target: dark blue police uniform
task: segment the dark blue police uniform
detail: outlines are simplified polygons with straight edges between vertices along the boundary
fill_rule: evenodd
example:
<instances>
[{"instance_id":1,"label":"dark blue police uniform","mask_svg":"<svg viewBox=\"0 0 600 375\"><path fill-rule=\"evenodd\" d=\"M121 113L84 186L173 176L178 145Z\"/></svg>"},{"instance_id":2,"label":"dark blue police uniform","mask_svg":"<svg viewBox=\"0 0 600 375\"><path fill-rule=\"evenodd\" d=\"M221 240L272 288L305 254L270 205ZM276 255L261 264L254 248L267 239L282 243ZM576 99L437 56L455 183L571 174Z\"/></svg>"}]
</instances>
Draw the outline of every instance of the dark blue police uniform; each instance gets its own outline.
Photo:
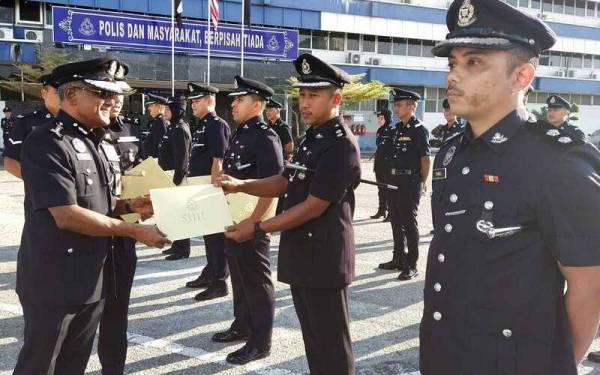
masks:
<instances>
[{"instance_id":1,"label":"dark blue police uniform","mask_svg":"<svg viewBox=\"0 0 600 375\"><path fill-rule=\"evenodd\" d=\"M274 314L274 291L270 268L270 236L265 235L241 243L225 238L225 251L230 269L233 292L235 319L229 330L249 336L245 348L266 352L270 351ZM224 173L239 179L258 179L280 174L283 169L281 145L278 135L259 117L255 117L237 126L225 155L224 164ZM229 96L255 94L266 100L273 94L272 89L260 82L236 76L235 80L237 89ZM214 336L215 342L220 340Z\"/></svg>"},{"instance_id":2,"label":"dark blue police uniform","mask_svg":"<svg viewBox=\"0 0 600 375\"><path fill-rule=\"evenodd\" d=\"M210 175L214 159L224 159L230 136L230 126L214 112L208 112L199 122L198 128L192 135L192 147L189 166L189 176L203 176ZM210 299L228 294L226 281L229 275L229 270L225 254L224 245L225 238L223 232L204 236L204 240L206 251L207 264L202 271L198 279L187 283L187 287L209 287L209 289L198 294L194 299L201 300ZM198 99L208 95L216 95L219 90L212 86L188 83L188 100Z\"/></svg>"},{"instance_id":3,"label":"dark blue police uniform","mask_svg":"<svg viewBox=\"0 0 600 375\"><path fill-rule=\"evenodd\" d=\"M389 263L380 264L380 268L388 269L393 268L401 269L400 279L409 279L417 275L416 267L419 254L419 233L417 220L418 206L420 201L422 185L421 172L421 158L431 155L428 139L428 132L422 122L413 116L405 124L401 122L397 123L393 141L393 153L390 163L390 170L389 183L398 186L398 190L388 192L389 215L392 227L394 243L393 260ZM418 100L417 94L398 89L394 100L404 100L408 94L409 100ZM405 253L405 243L409 251Z\"/></svg>"},{"instance_id":4,"label":"dark blue police uniform","mask_svg":"<svg viewBox=\"0 0 600 375\"><path fill-rule=\"evenodd\" d=\"M9 136L14 124L14 116L11 116L11 118L2 118L0 121L0 127L2 131L4 148L5 150L9 142ZM3 111L4 113L11 111L10 107L5 107Z\"/></svg>"},{"instance_id":5,"label":"dark blue police uniform","mask_svg":"<svg viewBox=\"0 0 600 375\"><path fill-rule=\"evenodd\" d=\"M297 147L292 163L308 168L310 172L287 169L282 175L289 180L284 198L284 210L306 201L309 195L331 203L322 215L299 226L282 232L278 260L278 280L291 285L293 301L301 326L310 373L316 375L334 374L339 375L351 375L355 373L354 359L349 328L349 316L347 296L347 288L354 278L355 248L352 220L355 206L354 190L357 186L361 175L359 146L352 133L342 122L340 118L333 118L322 124L315 124L306 131L305 137ZM329 87L341 87L350 82L350 77L343 71L309 54L303 54L295 62L296 69L300 76L295 86L300 88Z\"/></svg>"},{"instance_id":6,"label":"dark blue police uniform","mask_svg":"<svg viewBox=\"0 0 600 375\"><path fill-rule=\"evenodd\" d=\"M109 255L105 269L105 278L107 283L115 283L111 289L115 292L106 296L104 309L100 322L98 344L98 354L102 368L102 374L109 375L123 374L126 360L127 348L127 334L129 302L136 268L137 258L135 246L136 241L129 237L113 237L111 243L112 250ZM119 157L121 170L123 174L141 162L141 149L139 128L132 119L120 115L109 126L104 137L104 141L113 145Z\"/></svg>"},{"instance_id":7,"label":"dark blue police uniform","mask_svg":"<svg viewBox=\"0 0 600 375\"><path fill-rule=\"evenodd\" d=\"M159 154L159 146L167 131L167 122L162 114L160 114L150 120L149 125L149 132L143 142L143 155L145 158L150 157L158 158ZM164 105L168 103L167 99L154 94L147 94L146 106L156 103Z\"/></svg>"},{"instance_id":8,"label":"dark blue police uniform","mask_svg":"<svg viewBox=\"0 0 600 375\"><path fill-rule=\"evenodd\" d=\"M390 162L393 152L393 138L395 130L393 126L391 126L391 112L387 110L377 112L377 116L384 116L386 123L378 128L376 134L376 149L374 161L374 170L377 182L384 183L388 183L390 168ZM388 210L387 197L387 189L383 187L378 187L378 210L376 214L371 217L374 219L385 216Z\"/></svg>"},{"instance_id":9,"label":"dark blue police uniform","mask_svg":"<svg viewBox=\"0 0 600 375\"><path fill-rule=\"evenodd\" d=\"M448 139L456 134L464 131L464 126L461 121L456 120L451 124L441 124L432 130L432 135L437 138L443 143Z\"/></svg>"},{"instance_id":10,"label":"dark blue police uniform","mask_svg":"<svg viewBox=\"0 0 600 375\"><path fill-rule=\"evenodd\" d=\"M424 311L420 329L420 362L422 375L455 374L573 375L577 373L564 297L565 280L559 267L600 266L597 226L600 208L598 176L600 169L600 155L594 147L544 122L529 119L525 108L518 107L476 139L468 123L464 134L455 135L441 148L434 162L432 201L435 229L429 252L424 292ZM432 50L435 55L447 57L454 47L505 49L521 45L536 55L555 44L555 34L540 20L498 0L475 1L453 2L448 12L447 25L452 33Z\"/></svg>"},{"instance_id":11,"label":"dark blue police uniform","mask_svg":"<svg viewBox=\"0 0 600 375\"><path fill-rule=\"evenodd\" d=\"M23 143L28 135L34 131L38 127L53 120L54 118L50 112L44 107L41 108L33 112L23 115L19 115L16 120L8 138L8 142L5 146L4 156L20 161L20 156Z\"/></svg>"},{"instance_id":12,"label":"dark blue police uniform","mask_svg":"<svg viewBox=\"0 0 600 375\"><path fill-rule=\"evenodd\" d=\"M185 114L186 103L185 98L181 97L169 99L168 105L171 109L172 117L166 133L161 140L159 147L159 156L158 160L160 167L164 170L174 170L174 176L173 181L177 186L181 183L188 172L188 168L191 143L191 137L189 125L183 118ZM163 251L166 254L171 254L167 260L175 260L189 257L190 251L190 238L173 242L170 249Z\"/></svg>"},{"instance_id":13,"label":"dark blue police uniform","mask_svg":"<svg viewBox=\"0 0 600 375\"><path fill-rule=\"evenodd\" d=\"M546 101L548 108L563 108L569 111L571 111L572 106L570 102L558 95L550 95ZM570 124L567 120L562 123L559 128L573 137L582 140L586 140L586 135L577 126Z\"/></svg>"}]
</instances>

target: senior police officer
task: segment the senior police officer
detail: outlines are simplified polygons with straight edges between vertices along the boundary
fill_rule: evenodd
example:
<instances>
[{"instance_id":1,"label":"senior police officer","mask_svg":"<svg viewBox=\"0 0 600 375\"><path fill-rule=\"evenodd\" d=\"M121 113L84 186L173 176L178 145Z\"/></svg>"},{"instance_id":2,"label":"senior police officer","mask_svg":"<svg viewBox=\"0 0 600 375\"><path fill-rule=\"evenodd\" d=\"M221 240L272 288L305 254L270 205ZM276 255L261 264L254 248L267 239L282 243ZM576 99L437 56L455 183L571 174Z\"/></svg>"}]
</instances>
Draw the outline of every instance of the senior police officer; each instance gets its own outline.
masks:
<instances>
[{"instance_id":1,"label":"senior police officer","mask_svg":"<svg viewBox=\"0 0 600 375\"><path fill-rule=\"evenodd\" d=\"M444 99L442 104L444 112L443 112L446 123L438 125L437 127L432 130L432 135L438 139L443 143L449 138L457 133L462 132L464 128L463 124L459 121L456 115L452 111L448 99Z\"/></svg>"},{"instance_id":2,"label":"senior police officer","mask_svg":"<svg viewBox=\"0 0 600 375\"><path fill-rule=\"evenodd\" d=\"M233 292L235 320L227 331L216 333L211 340L218 342L231 342L246 340L246 344L240 349L229 354L225 360L234 364L243 364L270 355L274 313L274 292L270 268L270 237L264 233L257 233L256 236L237 242L230 239L225 239L225 249L230 270ZM237 126L224 159L224 172L238 179L249 179L264 178L281 174L283 167L281 143L278 136L261 118L266 102L273 96L273 89L261 82L238 76L234 80L235 90L228 96L233 97L232 114ZM274 203L272 198L260 198L251 216L241 223L251 226L260 221L269 208Z\"/></svg>"},{"instance_id":3,"label":"senior police officer","mask_svg":"<svg viewBox=\"0 0 600 375\"><path fill-rule=\"evenodd\" d=\"M58 112L60 102L57 90L57 85L52 78L51 74L46 74L41 76L38 80L41 85L40 95L44 104L42 107L35 111L27 114L18 116L10 133L8 144L5 144L4 161L5 169L14 176L21 179L21 172L20 157L22 145L27 136L37 127L47 122L51 121Z\"/></svg>"},{"instance_id":4,"label":"senior police officer","mask_svg":"<svg viewBox=\"0 0 600 375\"><path fill-rule=\"evenodd\" d=\"M447 23L450 34L432 50L436 56L448 57L450 70L447 77L447 94L453 111L468 121L465 132L447 140L434 161L432 200L435 232L430 246L424 290L424 312L420 329L420 362L422 375L453 374L515 374L576 375L577 366L595 335L600 315L600 260L598 224L600 217L600 155L595 148L563 131L529 117L522 103L523 95L534 77L540 53L551 48L555 42L555 34L539 19L498 0L461 0L453 3L448 10Z\"/></svg>"},{"instance_id":5,"label":"senior police officer","mask_svg":"<svg viewBox=\"0 0 600 375\"><path fill-rule=\"evenodd\" d=\"M169 123L167 132L163 137L159 146L159 164L163 170L174 170L173 184L177 185L181 184L188 171L190 150L191 146L191 136L189 124L184 119L187 106L185 96L170 97L165 112L165 118ZM190 239L176 240L169 249L162 252L169 255L164 259L171 261L189 257L190 253Z\"/></svg>"},{"instance_id":6,"label":"senior police officer","mask_svg":"<svg viewBox=\"0 0 600 375\"><path fill-rule=\"evenodd\" d=\"M168 240L153 226L126 223L113 217L129 212L136 212L147 218L152 215L152 207L148 199L116 200L120 187L120 172L118 156L112 146L104 141L104 128L110 123L110 113L115 96L126 87L116 80L124 73L118 60L104 58L68 64L57 67L52 74L59 86L60 110L55 120L39 127L28 136L23 146L21 163L25 190L25 223L17 263L17 292L22 305L25 324L23 345L13 374L83 374L91 352L93 340L104 302L104 297L108 291L104 282L103 271L106 256L110 249L110 236L130 236L150 246L162 247Z\"/></svg>"},{"instance_id":7,"label":"senior police officer","mask_svg":"<svg viewBox=\"0 0 600 375\"><path fill-rule=\"evenodd\" d=\"M390 262L379 264L380 269L401 269L398 280L410 280L418 275L417 269L419 237L417 215L421 194L425 190L430 167L428 132L423 123L415 117L417 103L421 98L419 94L407 90L395 89L393 93L394 97L394 110L400 122L396 124L396 129L393 140L393 154L391 158L390 179L390 184L398 186L398 191L388 191L388 202L394 242L393 258ZM409 251L405 253L405 243Z\"/></svg>"},{"instance_id":8,"label":"senior police officer","mask_svg":"<svg viewBox=\"0 0 600 375\"><path fill-rule=\"evenodd\" d=\"M356 140L349 129L340 121L339 110L342 99L341 88L352 80L347 73L308 54L303 54L294 62L298 73L299 103L301 115L310 127L295 153L293 163L308 170L287 169L283 174L259 180L241 181L227 176L223 177L222 186L228 191L242 191L253 195L277 197L285 192L284 213L261 223L242 223L227 230L226 236L238 241L282 230L278 264L278 280L290 284L295 308L301 325L311 375L346 375L355 373L349 326L347 288L354 276L355 249L352 220L355 205L354 192L360 177L360 153Z\"/></svg>"},{"instance_id":9,"label":"senior police officer","mask_svg":"<svg viewBox=\"0 0 600 375\"><path fill-rule=\"evenodd\" d=\"M5 150L9 141L9 135L11 131L14 124L14 120L12 110L10 107L6 106L3 110L4 117L0 121L0 127L2 131L4 148Z\"/></svg>"},{"instance_id":10,"label":"senior police officer","mask_svg":"<svg viewBox=\"0 0 600 375\"><path fill-rule=\"evenodd\" d=\"M223 168L223 161L230 137L230 129L228 123L216 115L216 95L219 91L216 87L202 84L188 83L187 99L191 101L194 116L199 120L199 127L192 135L192 148L189 165L189 176L210 176L213 183L221 173ZM194 298L199 301L222 297L228 295L227 283L226 283L229 273L224 247L225 238L223 232L204 236L204 241L206 252L207 264L197 279L186 283L186 287L195 288L207 287L207 289L197 294Z\"/></svg>"},{"instance_id":11,"label":"senior police officer","mask_svg":"<svg viewBox=\"0 0 600 375\"><path fill-rule=\"evenodd\" d=\"M143 143L143 153L144 157L151 157L158 158L159 154L159 146L167 131L168 124L164 117L165 108L168 103L167 99L158 95L152 94L146 94L146 99L145 104L151 119L149 123L149 132Z\"/></svg>"},{"instance_id":12,"label":"senior police officer","mask_svg":"<svg viewBox=\"0 0 600 375\"><path fill-rule=\"evenodd\" d=\"M585 140L587 136L578 127L569 123L569 117L572 106L567 100L558 95L550 95L546 101L548 109L547 114L547 120L551 125L568 133L573 137Z\"/></svg>"},{"instance_id":13,"label":"senior police officer","mask_svg":"<svg viewBox=\"0 0 600 375\"><path fill-rule=\"evenodd\" d=\"M375 153L374 170L377 182L384 183L388 183L390 168L390 160L392 153L394 129L391 125L391 111L387 110L377 111L377 121L379 126L376 133L376 144L377 148ZM383 187L378 187L378 211L370 218L375 219L384 217L385 221L388 221L387 213L388 209L387 200L387 189Z\"/></svg>"},{"instance_id":14,"label":"senior police officer","mask_svg":"<svg viewBox=\"0 0 600 375\"><path fill-rule=\"evenodd\" d=\"M116 375L123 374L126 360L127 348L127 317L132 286L136 268L137 258L134 239L129 237L112 237L112 249L107 258L108 265L105 269L105 276L108 284L114 282L113 291L105 299L105 303L99 327L98 353L103 375ZM119 158L121 173L124 174L138 164L141 160L141 149L139 129L133 120L120 114L123 106L124 95L117 95L110 115L111 121L104 137L105 142L112 144Z\"/></svg>"},{"instance_id":15,"label":"senior police officer","mask_svg":"<svg viewBox=\"0 0 600 375\"><path fill-rule=\"evenodd\" d=\"M294 144L290 126L281 119L281 114L282 104L270 98L266 105L266 116L268 121L268 125L278 134L282 145L283 155L283 160L290 160L294 149Z\"/></svg>"}]
</instances>

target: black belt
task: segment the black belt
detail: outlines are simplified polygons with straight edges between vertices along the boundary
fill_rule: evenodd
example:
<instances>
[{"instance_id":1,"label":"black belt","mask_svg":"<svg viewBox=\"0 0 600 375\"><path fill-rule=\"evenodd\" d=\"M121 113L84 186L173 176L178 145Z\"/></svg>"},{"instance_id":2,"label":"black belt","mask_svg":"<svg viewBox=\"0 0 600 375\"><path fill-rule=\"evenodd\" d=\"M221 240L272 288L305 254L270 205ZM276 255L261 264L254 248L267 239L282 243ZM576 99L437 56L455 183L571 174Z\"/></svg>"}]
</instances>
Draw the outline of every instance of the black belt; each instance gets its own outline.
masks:
<instances>
[{"instance_id":1,"label":"black belt","mask_svg":"<svg viewBox=\"0 0 600 375\"><path fill-rule=\"evenodd\" d=\"M392 176L399 175L410 175L417 174L418 172L413 170L407 169L400 169L392 168L391 170L391 174Z\"/></svg>"}]
</instances>

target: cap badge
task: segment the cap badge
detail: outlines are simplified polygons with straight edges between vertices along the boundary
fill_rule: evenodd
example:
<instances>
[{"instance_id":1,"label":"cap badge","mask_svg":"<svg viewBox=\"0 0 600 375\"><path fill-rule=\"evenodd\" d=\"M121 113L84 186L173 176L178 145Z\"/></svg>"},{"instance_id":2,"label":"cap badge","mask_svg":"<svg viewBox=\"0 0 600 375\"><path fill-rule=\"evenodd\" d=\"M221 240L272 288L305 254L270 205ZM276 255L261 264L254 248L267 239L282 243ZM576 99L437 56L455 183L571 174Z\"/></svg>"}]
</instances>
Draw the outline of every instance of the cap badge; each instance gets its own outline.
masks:
<instances>
[{"instance_id":1,"label":"cap badge","mask_svg":"<svg viewBox=\"0 0 600 375\"><path fill-rule=\"evenodd\" d=\"M194 91L194 87L190 84L189 86L188 84L188 91L191 93L195 92Z\"/></svg>"},{"instance_id":2,"label":"cap badge","mask_svg":"<svg viewBox=\"0 0 600 375\"><path fill-rule=\"evenodd\" d=\"M569 137L561 137L557 140L561 143L566 144L573 142L571 141L573 140Z\"/></svg>"},{"instance_id":3,"label":"cap badge","mask_svg":"<svg viewBox=\"0 0 600 375\"><path fill-rule=\"evenodd\" d=\"M115 79L123 79L125 76L125 70L124 66L119 64L118 68L116 71L114 75Z\"/></svg>"},{"instance_id":4,"label":"cap badge","mask_svg":"<svg viewBox=\"0 0 600 375\"><path fill-rule=\"evenodd\" d=\"M312 72L311 66L310 65L305 58L304 60L303 58L302 65L302 74L307 75L311 74Z\"/></svg>"},{"instance_id":5,"label":"cap badge","mask_svg":"<svg viewBox=\"0 0 600 375\"><path fill-rule=\"evenodd\" d=\"M452 145L454 146L451 146L444 157L443 161L443 165L444 167L448 166L451 162L453 158L456 151L456 146Z\"/></svg>"},{"instance_id":6,"label":"cap badge","mask_svg":"<svg viewBox=\"0 0 600 375\"><path fill-rule=\"evenodd\" d=\"M555 129L551 129L549 130L548 130L546 134L549 136L555 137L560 135L561 134L559 130Z\"/></svg>"},{"instance_id":7,"label":"cap badge","mask_svg":"<svg viewBox=\"0 0 600 375\"><path fill-rule=\"evenodd\" d=\"M464 0L464 1L458 12L458 18L457 25L460 27L464 27L468 26L472 24L476 21L475 13L475 9L470 0Z\"/></svg>"},{"instance_id":8,"label":"cap badge","mask_svg":"<svg viewBox=\"0 0 600 375\"><path fill-rule=\"evenodd\" d=\"M551 105L552 104L555 104L556 102L556 98L553 96L552 96L549 101Z\"/></svg>"},{"instance_id":9,"label":"cap badge","mask_svg":"<svg viewBox=\"0 0 600 375\"><path fill-rule=\"evenodd\" d=\"M237 89L235 90L239 89L239 85L237 79L234 79L234 89Z\"/></svg>"},{"instance_id":10,"label":"cap badge","mask_svg":"<svg viewBox=\"0 0 600 375\"><path fill-rule=\"evenodd\" d=\"M109 67L107 71L108 74L114 77L117 71L118 66L118 62L114 60L112 62L111 60Z\"/></svg>"},{"instance_id":11,"label":"cap badge","mask_svg":"<svg viewBox=\"0 0 600 375\"><path fill-rule=\"evenodd\" d=\"M507 137L500 133L495 133L491 140L491 143L496 144L500 144L505 142L509 139Z\"/></svg>"}]
</instances>

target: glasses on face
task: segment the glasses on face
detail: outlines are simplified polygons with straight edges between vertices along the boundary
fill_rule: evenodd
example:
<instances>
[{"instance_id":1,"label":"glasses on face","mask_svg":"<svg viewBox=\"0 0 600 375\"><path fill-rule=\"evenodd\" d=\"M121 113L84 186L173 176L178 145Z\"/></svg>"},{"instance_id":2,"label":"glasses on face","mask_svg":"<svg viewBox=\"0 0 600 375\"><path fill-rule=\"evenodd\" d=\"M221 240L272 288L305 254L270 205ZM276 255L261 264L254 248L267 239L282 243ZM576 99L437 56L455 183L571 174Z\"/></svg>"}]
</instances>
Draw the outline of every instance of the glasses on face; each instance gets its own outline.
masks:
<instances>
[{"instance_id":1,"label":"glasses on face","mask_svg":"<svg viewBox=\"0 0 600 375\"><path fill-rule=\"evenodd\" d=\"M108 91L92 89L91 88L83 87L78 86L77 89L79 89L93 93L96 96L104 100L112 99L116 99L119 94Z\"/></svg>"}]
</instances>

